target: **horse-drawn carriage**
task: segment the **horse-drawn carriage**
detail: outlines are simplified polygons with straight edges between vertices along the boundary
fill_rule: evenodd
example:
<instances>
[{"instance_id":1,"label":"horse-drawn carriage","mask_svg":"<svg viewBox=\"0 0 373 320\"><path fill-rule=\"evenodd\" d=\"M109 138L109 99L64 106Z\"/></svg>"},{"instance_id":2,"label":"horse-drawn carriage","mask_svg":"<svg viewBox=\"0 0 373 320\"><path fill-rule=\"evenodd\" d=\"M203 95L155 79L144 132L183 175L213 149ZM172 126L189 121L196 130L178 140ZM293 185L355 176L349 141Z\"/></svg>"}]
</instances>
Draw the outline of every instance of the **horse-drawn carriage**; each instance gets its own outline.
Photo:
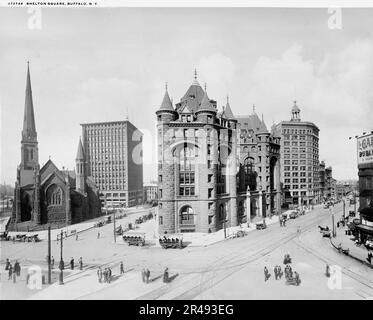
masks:
<instances>
[{"instance_id":1,"label":"horse-drawn carriage","mask_svg":"<svg viewBox=\"0 0 373 320\"><path fill-rule=\"evenodd\" d=\"M349 248L345 249L343 248L341 244L339 244L337 248L339 253L342 253L346 255L349 255Z\"/></svg>"},{"instance_id":2,"label":"horse-drawn carriage","mask_svg":"<svg viewBox=\"0 0 373 320\"><path fill-rule=\"evenodd\" d=\"M144 222L144 219L141 217L140 217L135 220L135 224L140 224Z\"/></svg>"},{"instance_id":3,"label":"horse-drawn carriage","mask_svg":"<svg viewBox=\"0 0 373 320\"><path fill-rule=\"evenodd\" d=\"M8 241L10 238L10 236L8 236L8 232L6 231L2 232L0 234L0 240L4 240Z\"/></svg>"},{"instance_id":4,"label":"horse-drawn carriage","mask_svg":"<svg viewBox=\"0 0 373 320\"><path fill-rule=\"evenodd\" d=\"M122 235L124 231L121 225L117 227L116 226L115 233L117 235Z\"/></svg>"},{"instance_id":5,"label":"horse-drawn carriage","mask_svg":"<svg viewBox=\"0 0 373 320\"><path fill-rule=\"evenodd\" d=\"M234 238L243 237L247 235L247 232L243 230L239 230L233 234L233 236Z\"/></svg>"},{"instance_id":6,"label":"horse-drawn carriage","mask_svg":"<svg viewBox=\"0 0 373 320\"><path fill-rule=\"evenodd\" d=\"M143 246L145 245L145 233L142 233L130 232L128 233L124 233L123 236L123 241L127 243L130 247L130 245Z\"/></svg>"},{"instance_id":7,"label":"horse-drawn carriage","mask_svg":"<svg viewBox=\"0 0 373 320\"><path fill-rule=\"evenodd\" d=\"M318 226L319 229L321 234L322 234L323 237L331 237L331 233L328 226L324 227L320 226Z\"/></svg>"},{"instance_id":8,"label":"horse-drawn carriage","mask_svg":"<svg viewBox=\"0 0 373 320\"><path fill-rule=\"evenodd\" d=\"M166 249L171 248L183 248L183 239L182 235L178 235L172 234L174 235L164 235L164 236L159 238L159 242L162 247L162 248Z\"/></svg>"}]
</instances>

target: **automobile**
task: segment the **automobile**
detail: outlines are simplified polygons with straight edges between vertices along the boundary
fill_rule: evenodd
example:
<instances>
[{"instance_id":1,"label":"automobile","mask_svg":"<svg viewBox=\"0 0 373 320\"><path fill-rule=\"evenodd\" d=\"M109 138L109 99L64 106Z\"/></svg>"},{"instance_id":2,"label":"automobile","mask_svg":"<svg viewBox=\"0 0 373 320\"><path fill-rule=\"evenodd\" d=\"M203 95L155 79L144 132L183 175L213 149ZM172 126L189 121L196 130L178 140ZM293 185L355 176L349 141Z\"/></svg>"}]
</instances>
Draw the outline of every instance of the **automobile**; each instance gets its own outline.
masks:
<instances>
[{"instance_id":1,"label":"automobile","mask_svg":"<svg viewBox=\"0 0 373 320\"><path fill-rule=\"evenodd\" d=\"M330 230L323 230L321 231L320 231L322 235L322 237L329 237L330 239L331 235L331 234Z\"/></svg>"},{"instance_id":2,"label":"automobile","mask_svg":"<svg viewBox=\"0 0 373 320\"><path fill-rule=\"evenodd\" d=\"M10 238L10 236L8 236L8 232L6 231L2 232L0 234L0 240L7 240L7 242Z\"/></svg>"},{"instance_id":3,"label":"automobile","mask_svg":"<svg viewBox=\"0 0 373 320\"><path fill-rule=\"evenodd\" d=\"M292 219L294 219L298 217L298 212L295 210L289 214L289 218Z\"/></svg>"},{"instance_id":4,"label":"automobile","mask_svg":"<svg viewBox=\"0 0 373 320\"><path fill-rule=\"evenodd\" d=\"M26 241L29 242L39 242L41 241L39 237L38 238L38 234L34 234L36 235L30 235L26 236Z\"/></svg>"},{"instance_id":5,"label":"automobile","mask_svg":"<svg viewBox=\"0 0 373 320\"><path fill-rule=\"evenodd\" d=\"M264 223L256 223L256 229L258 230L262 230L267 228L266 224Z\"/></svg>"}]
</instances>

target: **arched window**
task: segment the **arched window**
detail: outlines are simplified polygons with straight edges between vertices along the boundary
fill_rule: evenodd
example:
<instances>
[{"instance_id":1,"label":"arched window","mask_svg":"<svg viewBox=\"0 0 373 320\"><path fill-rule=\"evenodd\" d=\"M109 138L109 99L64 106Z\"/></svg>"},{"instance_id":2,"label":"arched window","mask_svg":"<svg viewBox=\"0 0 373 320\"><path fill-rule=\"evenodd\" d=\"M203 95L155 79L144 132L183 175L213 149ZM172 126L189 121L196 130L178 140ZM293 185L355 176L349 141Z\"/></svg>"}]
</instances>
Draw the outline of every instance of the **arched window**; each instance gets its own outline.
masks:
<instances>
[{"instance_id":1,"label":"arched window","mask_svg":"<svg viewBox=\"0 0 373 320\"><path fill-rule=\"evenodd\" d=\"M254 158L249 157L244 160L244 165L245 183L245 187L246 189L249 185L250 190L254 191L256 188L256 181L255 164Z\"/></svg>"},{"instance_id":2,"label":"arched window","mask_svg":"<svg viewBox=\"0 0 373 320\"><path fill-rule=\"evenodd\" d=\"M224 204L220 204L219 209L219 220L223 220L226 219L226 205Z\"/></svg>"},{"instance_id":3,"label":"arched window","mask_svg":"<svg viewBox=\"0 0 373 320\"><path fill-rule=\"evenodd\" d=\"M183 196L191 196L195 195L195 151L194 147L191 147L184 145L180 151L179 174L179 194Z\"/></svg>"},{"instance_id":4,"label":"arched window","mask_svg":"<svg viewBox=\"0 0 373 320\"><path fill-rule=\"evenodd\" d=\"M51 185L47 190L47 201L48 205L53 206L57 206L62 205L63 201L62 202L63 196L63 192L61 188L56 185Z\"/></svg>"},{"instance_id":5,"label":"arched window","mask_svg":"<svg viewBox=\"0 0 373 320\"><path fill-rule=\"evenodd\" d=\"M193 209L189 206L185 206L181 209L180 216L180 224L194 224L194 214Z\"/></svg>"}]
</instances>

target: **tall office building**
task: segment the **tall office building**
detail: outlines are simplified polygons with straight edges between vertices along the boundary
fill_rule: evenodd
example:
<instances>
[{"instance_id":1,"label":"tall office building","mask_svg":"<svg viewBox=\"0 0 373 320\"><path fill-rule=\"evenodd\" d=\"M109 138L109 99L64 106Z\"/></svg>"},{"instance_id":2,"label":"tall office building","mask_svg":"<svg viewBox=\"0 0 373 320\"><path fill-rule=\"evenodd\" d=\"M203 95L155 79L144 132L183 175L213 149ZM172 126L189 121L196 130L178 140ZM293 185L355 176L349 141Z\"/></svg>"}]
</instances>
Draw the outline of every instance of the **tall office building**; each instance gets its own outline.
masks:
<instances>
[{"instance_id":1,"label":"tall office building","mask_svg":"<svg viewBox=\"0 0 373 320\"><path fill-rule=\"evenodd\" d=\"M142 134L130 121L116 121L114 122L103 122L97 123L81 124L82 128L84 149L86 153L86 165L88 173L100 189L100 198L103 205L111 205L116 204L128 207L143 203L143 176L142 153Z\"/></svg>"},{"instance_id":2,"label":"tall office building","mask_svg":"<svg viewBox=\"0 0 373 320\"><path fill-rule=\"evenodd\" d=\"M301 121L300 116L300 110L295 101L292 110L292 117L290 121L282 121L275 127L281 134L281 179L283 183L285 193L289 194L289 197L285 196L286 199L290 199L291 204L300 205L318 204L321 200L319 177L319 129L314 123L310 122Z\"/></svg>"}]
</instances>

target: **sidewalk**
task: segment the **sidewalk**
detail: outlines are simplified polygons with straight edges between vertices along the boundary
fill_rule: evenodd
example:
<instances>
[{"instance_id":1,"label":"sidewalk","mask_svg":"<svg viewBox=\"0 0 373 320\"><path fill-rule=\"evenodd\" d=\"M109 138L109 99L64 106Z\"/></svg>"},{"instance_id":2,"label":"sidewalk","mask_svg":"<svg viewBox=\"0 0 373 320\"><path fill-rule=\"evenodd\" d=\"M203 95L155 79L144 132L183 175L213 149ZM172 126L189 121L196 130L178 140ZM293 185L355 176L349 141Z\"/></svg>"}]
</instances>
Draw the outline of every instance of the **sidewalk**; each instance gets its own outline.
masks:
<instances>
[{"instance_id":1,"label":"sidewalk","mask_svg":"<svg viewBox=\"0 0 373 320\"><path fill-rule=\"evenodd\" d=\"M189 246L193 247L202 246L206 246L214 244L228 239L233 238L237 231L241 230L246 232L250 232L257 229L255 222L251 223L249 228L245 222L240 226L230 227L226 228L226 239L224 233L224 229L221 229L216 232L212 233L199 233L195 232L191 233L183 233L183 242ZM138 225L134 232L140 232L145 233L145 237L147 242L156 245L154 246L159 246L155 218ZM268 226L279 222L278 216L272 216L272 218L265 218L266 225ZM117 244L126 244L123 242L118 240ZM262 222L264 218L262 218L256 222Z\"/></svg>"},{"instance_id":2,"label":"sidewalk","mask_svg":"<svg viewBox=\"0 0 373 320\"><path fill-rule=\"evenodd\" d=\"M368 263L366 259L369 251L363 245L359 246L356 246L354 242L350 239L352 236L345 235L345 228L341 227L336 229L337 230L337 234L335 238L330 238L331 245L337 250L337 247L341 244L343 250L348 249L349 249L349 256L372 268L373 268L373 265Z\"/></svg>"}]
</instances>

